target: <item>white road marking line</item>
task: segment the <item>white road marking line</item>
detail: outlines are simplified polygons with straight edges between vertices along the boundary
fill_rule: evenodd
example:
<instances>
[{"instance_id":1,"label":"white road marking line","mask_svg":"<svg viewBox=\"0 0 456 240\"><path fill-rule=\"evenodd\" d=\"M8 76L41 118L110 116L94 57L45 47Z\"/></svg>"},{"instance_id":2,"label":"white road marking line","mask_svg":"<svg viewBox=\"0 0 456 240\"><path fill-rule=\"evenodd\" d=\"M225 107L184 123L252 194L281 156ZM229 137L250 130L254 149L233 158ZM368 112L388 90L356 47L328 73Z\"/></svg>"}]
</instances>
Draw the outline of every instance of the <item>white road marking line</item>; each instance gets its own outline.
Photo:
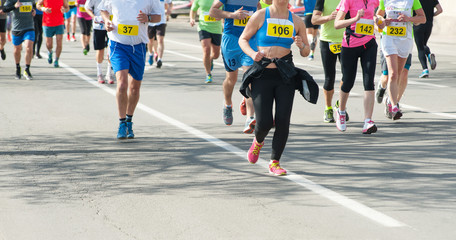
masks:
<instances>
[{"instance_id":1,"label":"white road marking line","mask_svg":"<svg viewBox=\"0 0 456 240\"><path fill-rule=\"evenodd\" d=\"M403 227L407 225L384 214L366 206L340 194L322 186L295 173L289 171L288 174L285 178L296 183L317 194L328 199L365 217L386 227ZM137 108L142 110L154 117L158 118L199 138L203 139L236 155L243 159L247 159L247 152L237 147L212 136L204 132L183 123L149 107L141 103L138 103ZM70 72L82 79L116 97L116 92L115 90L97 82L79 71L61 62L60 65ZM268 161L260 158L256 164L268 169Z\"/></svg>"}]
</instances>

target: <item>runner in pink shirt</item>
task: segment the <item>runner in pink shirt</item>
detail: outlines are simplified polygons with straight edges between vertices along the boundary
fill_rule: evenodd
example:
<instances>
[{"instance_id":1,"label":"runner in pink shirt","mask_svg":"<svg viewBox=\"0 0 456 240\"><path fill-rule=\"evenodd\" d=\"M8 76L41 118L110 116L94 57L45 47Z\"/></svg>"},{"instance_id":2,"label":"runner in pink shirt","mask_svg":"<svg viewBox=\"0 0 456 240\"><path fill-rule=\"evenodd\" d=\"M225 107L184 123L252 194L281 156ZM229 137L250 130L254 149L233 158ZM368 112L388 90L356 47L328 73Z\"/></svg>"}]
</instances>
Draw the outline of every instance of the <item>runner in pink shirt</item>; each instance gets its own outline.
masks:
<instances>
[{"instance_id":1,"label":"runner in pink shirt","mask_svg":"<svg viewBox=\"0 0 456 240\"><path fill-rule=\"evenodd\" d=\"M80 26L81 32L81 42L83 50L83 54L86 56L90 49L90 43L89 45L92 26L92 19L90 15L86 12L85 6L86 0L78 0L76 1L77 5L77 18Z\"/></svg>"},{"instance_id":2,"label":"runner in pink shirt","mask_svg":"<svg viewBox=\"0 0 456 240\"><path fill-rule=\"evenodd\" d=\"M335 21L334 25L336 29L346 28L342 45L342 49L340 57L343 77L342 78L343 83L341 87L339 103L340 101L340 106L336 106L335 112L336 126L342 132L346 130L346 106L350 91L353 87L356 76L358 61L360 58L363 75L363 80L365 93L364 100L364 125L362 133L367 134L375 133L377 128L372 118L374 104L375 90L374 80L377 54L377 45L374 33L374 25L378 20L374 10L379 6L379 0L341 0L337 8L338 12Z\"/></svg>"}]
</instances>

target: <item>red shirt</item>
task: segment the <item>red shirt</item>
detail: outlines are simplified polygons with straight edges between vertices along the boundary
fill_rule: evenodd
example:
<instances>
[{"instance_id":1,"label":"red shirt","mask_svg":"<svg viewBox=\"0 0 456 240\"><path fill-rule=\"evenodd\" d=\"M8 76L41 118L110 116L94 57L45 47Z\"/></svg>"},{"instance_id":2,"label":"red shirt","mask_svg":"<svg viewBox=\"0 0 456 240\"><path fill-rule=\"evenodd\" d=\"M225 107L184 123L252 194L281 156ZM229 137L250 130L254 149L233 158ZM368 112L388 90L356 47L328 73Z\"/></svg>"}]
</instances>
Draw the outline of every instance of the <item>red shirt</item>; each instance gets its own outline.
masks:
<instances>
[{"instance_id":1,"label":"red shirt","mask_svg":"<svg viewBox=\"0 0 456 240\"><path fill-rule=\"evenodd\" d=\"M61 13L61 9L63 6L63 0L44 0L43 3L43 7L50 8L52 12L51 13L47 13L43 12L43 26L52 27L59 26L64 24L64 17L62 11Z\"/></svg>"}]
</instances>

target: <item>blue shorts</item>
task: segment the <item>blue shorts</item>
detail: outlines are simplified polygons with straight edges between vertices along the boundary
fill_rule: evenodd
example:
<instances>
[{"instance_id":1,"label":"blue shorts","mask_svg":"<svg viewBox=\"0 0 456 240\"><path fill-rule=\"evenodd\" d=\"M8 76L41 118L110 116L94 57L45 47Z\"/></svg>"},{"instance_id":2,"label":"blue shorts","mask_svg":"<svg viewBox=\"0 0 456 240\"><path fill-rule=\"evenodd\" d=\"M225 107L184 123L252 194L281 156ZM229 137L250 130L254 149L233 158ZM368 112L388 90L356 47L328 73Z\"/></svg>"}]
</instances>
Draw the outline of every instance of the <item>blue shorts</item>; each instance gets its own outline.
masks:
<instances>
[{"instance_id":1,"label":"blue shorts","mask_svg":"<svg viewBox=\"0 0 456 240\"><path fill-rule=\"evenodd\" d=\"M225 68L227 72L232 72L238 70L242 66L251 66L254 62L252 58L244 53L240 47L238 42L239 38L236 36L229 34L223 34L222 37L221 48L223 61L224 61ZM256 42L255 38L251 38L249 42L251 47L256 51L257 49Z\"/></svg>"},{"instance_id":2,"label":"blue shorts","mask_svg":"<svg viewBox=\"0 0 456 240\"><path fill-rule=\"evenodd\" d=\"M77 15L77 7L72 7L72 8L70 7L69 11L65 13L64 14L64 18L65 20L69 18L73 15Z\"/></svg>"},{"instance_id":3,"label":"blue shorts","mask_svg":"<svg viewBox=\"0 0 456 240\"><path fill-rule=\"evenodd\" d=\"M58 25L60 26L51 27L43 26L43 33L45 37L53 37L55 35L63 35L64 33L64 25Z\"/></svg>"},{"instance_id":4,"label":"blue shorts","mask_svg":"<svg viewBox=\"0 0 456 240\"><path fill-rule=\"evenodd\" d=\"M12 35L12 41L13 45L17 46L22 44L25 40L29 40L33 42L35 41L35 31L33 30L32 30L25 32L23 35L19 36Z\"/></svg>"},{"instance_id":5,"label":"blue shorts","mask_svg":"<svg viewBox=\"0 0 456 240\"><path fill-rule=\"evenodd\" d=\"M110 57L111 65L115 73L118 71L128 69L131 76L136 80L141 81L143 78L145 66L146 52L146 44L141 43L133 46L131 45L126 45L110 40Z\"/></svg>"}]
</instances>

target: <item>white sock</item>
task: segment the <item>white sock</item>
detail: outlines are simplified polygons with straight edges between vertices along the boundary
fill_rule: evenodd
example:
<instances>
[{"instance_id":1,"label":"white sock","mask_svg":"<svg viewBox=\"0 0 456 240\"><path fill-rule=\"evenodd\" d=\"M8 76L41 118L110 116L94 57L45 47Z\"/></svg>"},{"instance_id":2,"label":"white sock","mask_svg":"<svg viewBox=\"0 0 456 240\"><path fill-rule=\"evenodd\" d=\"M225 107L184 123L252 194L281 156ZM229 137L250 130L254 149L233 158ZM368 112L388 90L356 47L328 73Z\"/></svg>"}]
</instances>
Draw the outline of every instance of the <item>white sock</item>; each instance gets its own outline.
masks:
<instances>
[{"instance_id":1,"label":"white sock","mask_svg":"<svg viewBox=\"0 0 456 240\"><path fill-rule=\"evenodd\" d=\"M102 74L102 63L98 63L97 61L97 76L103 75Z\"/></svg>"},{"instance_id":2,"label":"white sock","mask_svg":"<svg viewBox=\"0 0 456 240\"><path fill-rule=\"evenodd\" d=\"M153 52L149 52L149 56L153 56L155 54Z\"/></svg>"},{"instance_id":3,"label":"white sock","mask_svg":"<svg viewBox=\"0 0 456 240\"><path fill-rule=\"evenodd\" d=\"M370 118L366 118L368 119L365 119L365 123L367 123L372 120Z\"/></svg>"},{"instance_id":4,"label":"white sock","mask_svg":"<svg viewBox=\"0 0 456 240\"><path fill-rule=\"evenodd\" d=\"M112 74L111 64L108 60L106 75L109 76Z\"/></svg>"},{"instance_id":5,"label":"white sock","mask_svg":"<svg viewBox=\"0 0 456 240\"><path fill-rule=\"evenodd\" d=\"M345 115L346 113L346 111L339 110L339 113Z\"/></svg>"}]
</instances>

